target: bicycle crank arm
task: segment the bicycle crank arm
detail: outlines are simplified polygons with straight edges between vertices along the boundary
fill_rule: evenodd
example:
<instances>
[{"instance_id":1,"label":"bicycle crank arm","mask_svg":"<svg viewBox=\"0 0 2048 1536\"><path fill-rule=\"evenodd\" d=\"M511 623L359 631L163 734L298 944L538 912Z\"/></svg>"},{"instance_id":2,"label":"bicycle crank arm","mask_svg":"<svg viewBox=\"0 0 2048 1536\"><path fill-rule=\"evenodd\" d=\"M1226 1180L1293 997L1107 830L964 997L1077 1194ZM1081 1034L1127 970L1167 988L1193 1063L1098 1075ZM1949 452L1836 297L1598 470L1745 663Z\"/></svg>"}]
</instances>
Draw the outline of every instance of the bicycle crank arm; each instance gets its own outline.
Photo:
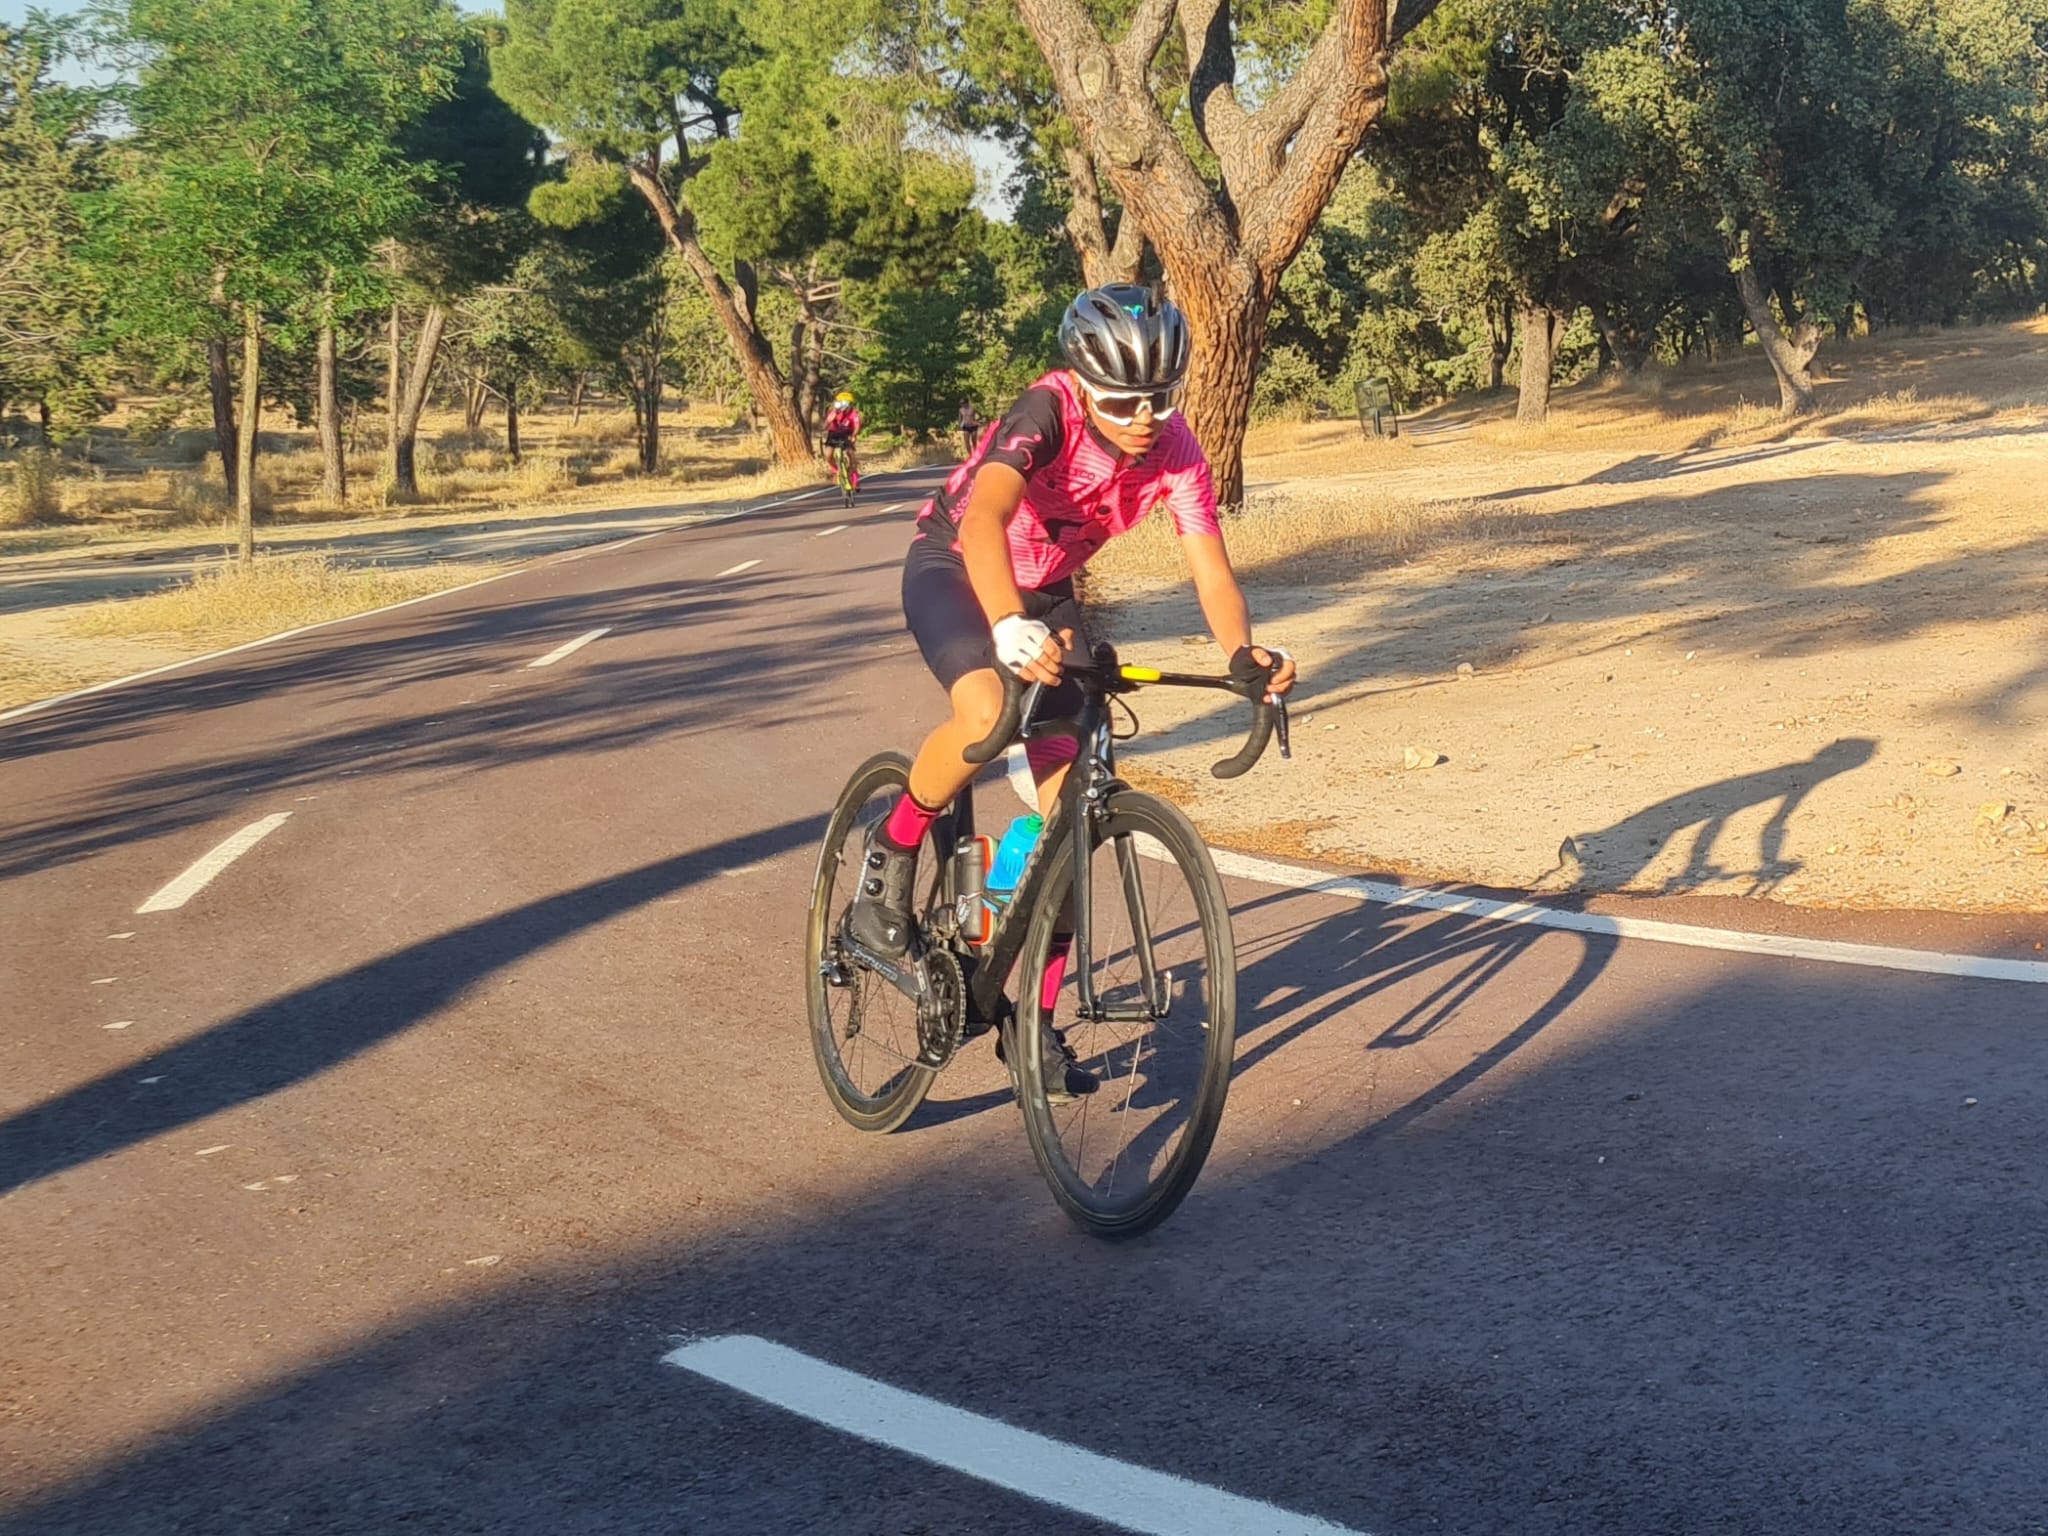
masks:
<instances>
[{"instance_id":1,"label":"bicycle crank arm","mask_svg":"<svg viewBox=\"0 0 2048 1536\"><path fill-rule=\"evenodd\" d=\"M848 932L842 928L837 938L844 953L863 967L882 977L904 995L914 1001L921 1002L926 998L927 988L919 967L907 957L905 963L890 961L863 946Z\"/></svg>"}]
</instances>

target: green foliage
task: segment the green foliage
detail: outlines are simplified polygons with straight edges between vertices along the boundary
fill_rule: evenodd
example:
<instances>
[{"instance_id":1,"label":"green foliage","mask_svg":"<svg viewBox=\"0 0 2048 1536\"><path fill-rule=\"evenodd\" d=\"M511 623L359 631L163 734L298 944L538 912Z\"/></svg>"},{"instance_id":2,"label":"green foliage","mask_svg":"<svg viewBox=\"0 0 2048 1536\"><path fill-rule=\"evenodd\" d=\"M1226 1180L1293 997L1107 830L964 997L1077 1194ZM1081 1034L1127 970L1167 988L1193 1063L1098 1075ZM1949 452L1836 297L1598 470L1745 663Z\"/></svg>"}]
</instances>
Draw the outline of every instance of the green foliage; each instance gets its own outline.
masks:
<instances>
[{"instance_id":1,"label":"green foliage","mask_svg":"<svg viewBox=\"0 0 2048 1536\"><path fill-rule=\"evenodd\" d=\"M140 78L130 105L136 133L124 145L131 174L96 203L98 251L105 269L117 271L115 331L129 341L182 340L227 333L230 306L251 306L290 328L307 323L309 298L336 274L361 274L377 246L417 215L424 171L403 157L393 136L450 89L458 30L452 11L429 0L132 0L122 20L126 41L140 52Z\"/></svg>"},{"instance_id":2,"label":"green foliage","mask_svg":"<svg viewBox=\"0 0 2048 1536\"><path fill-rule=\"evenodd\" d=\"M60 439L85 426L100 413L93 344L101 321L100 292L83 257L85 232L79 198L104 184L107 172L106 144L98 131L107 92L64 84L52 72L78 52L79 32L74 20L30 12L22 26L0 25L0 407L10 399L36 403L50 415L52 434Z\"/></svg>"}]
</instances>

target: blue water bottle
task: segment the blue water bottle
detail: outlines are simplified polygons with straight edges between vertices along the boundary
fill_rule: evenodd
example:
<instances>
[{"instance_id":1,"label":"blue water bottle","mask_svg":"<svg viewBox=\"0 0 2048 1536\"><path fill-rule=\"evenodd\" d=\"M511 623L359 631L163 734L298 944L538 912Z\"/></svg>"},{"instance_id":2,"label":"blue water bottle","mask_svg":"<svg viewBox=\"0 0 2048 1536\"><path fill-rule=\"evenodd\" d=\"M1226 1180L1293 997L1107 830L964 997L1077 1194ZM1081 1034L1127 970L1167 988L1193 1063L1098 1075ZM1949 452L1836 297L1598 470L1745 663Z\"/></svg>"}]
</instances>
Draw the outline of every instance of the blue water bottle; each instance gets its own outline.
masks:
<instances>
[{"instance_id":1,"label":"blue water bottle","mask_svg":"<svg viewBox=\"0 0 2048 1536\"><path fill-rule=\"evenodd\" d=\"M1019 816L1009 826L998 845L985 887L988 897L998 905L1007 903L1017 886L1031 854L1043 832L1044 821L1038 814Z\"/></svg>"}]
</instances>

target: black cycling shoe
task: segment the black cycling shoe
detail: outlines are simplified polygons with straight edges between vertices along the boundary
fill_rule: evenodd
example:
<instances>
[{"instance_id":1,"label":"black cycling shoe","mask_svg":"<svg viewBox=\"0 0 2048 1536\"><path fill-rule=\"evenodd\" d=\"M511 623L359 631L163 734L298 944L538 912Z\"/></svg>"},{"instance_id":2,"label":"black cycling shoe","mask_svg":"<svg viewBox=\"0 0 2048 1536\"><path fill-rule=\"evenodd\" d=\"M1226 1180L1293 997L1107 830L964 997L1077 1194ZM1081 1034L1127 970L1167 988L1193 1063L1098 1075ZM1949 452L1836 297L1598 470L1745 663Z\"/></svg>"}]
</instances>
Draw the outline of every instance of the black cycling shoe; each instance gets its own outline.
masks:
<instances>
[{"instance_id":1,"label":"black cycling shoe","mask_svg":"<svg viewBox=\"0 0 2048 1536\"><path fill-rule=\"evenodd\" d=\"M1064 1030L1049 1027L1042 1037L1041 1068L1048 1103L1066 1103L1098 1091L1100 1084L1095 1076L1079 1064L1076 1054L1066 1040ZM996 1041L996 1055L1007 1066L1004 1044L1005 1032L999 1030Z\"/></svg>"},{"instance_id":2,"label":"black cycling shoe","mask_svg":"<svg viewBox=\"0 0 2048 1536\"><path fill-rule=\"evenodd\" d=\"M862 860L859 885L846 918L847 928L855 941L881 957L892 960L904 954L909 946L912 929L911 907L917 852L896 847L878 823L870 834Z\"/></svg>"}]
</instances>

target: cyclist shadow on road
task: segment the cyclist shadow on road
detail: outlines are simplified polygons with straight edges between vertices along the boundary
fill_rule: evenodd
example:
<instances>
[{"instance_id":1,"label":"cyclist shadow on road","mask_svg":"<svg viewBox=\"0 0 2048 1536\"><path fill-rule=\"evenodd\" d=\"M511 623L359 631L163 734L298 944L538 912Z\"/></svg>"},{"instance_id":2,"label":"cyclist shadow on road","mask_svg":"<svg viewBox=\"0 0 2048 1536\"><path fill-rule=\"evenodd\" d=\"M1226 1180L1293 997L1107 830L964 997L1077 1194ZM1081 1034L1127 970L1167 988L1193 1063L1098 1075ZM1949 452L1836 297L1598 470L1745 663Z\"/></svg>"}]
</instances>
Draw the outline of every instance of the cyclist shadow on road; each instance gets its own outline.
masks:
<instances>
[{"instance_id":1,"label":"cyclist shadow on road","mask_svg":"<svg viewBox=\"0 0 2048 1536\"><path fill-rule=\"evenodd\" d=\"M1565 944L1577 946L1577 960L1544 999L1459 1069L1391 1117L1390 1129L1442 1102L1499 1064L1562 1014L1604 971L1616 941L1599 935L1560 936L1553 928L1483 916L1354 904L1323 912L1332 898L1291 891L1233 901L1239 952L1237 1073L1243 1074L1310 1032L1371 1000L1386 1000L1366 1024L1369 1051L1393 1050L1421 1043L1463 1018L1513 970L1518 982L1539 973L1527 959L1540 944L1561 955ZM1653 894L1670 895L1712 882L1745 884L1744 896L1764 896L1804 866L1785 847L1790 820L1816 784L1869 763L1877 746L1868 738L1844 738L1804 759L1717 781L1658 801L1600 830L1570 838L1563 901L1605 890L1636 887L1670 849L1685 844L1684 864L1656 881ZM941 1126L1010 1102L1008 1087L928 1104L911 1123L918 1128ZM1748 812L1768 810L1754 847L1740 854L1731 846L1731 826ZM1168 1136L1173 1117L1160 1113L1156 1136ZM1555 962L1544 959L1541 974L1554 973ZM1154 1097L1171 1091L1153 1084Z\"/></svg>"},{"instance_id":2,"label":"cyclist shadow on road","mask_svg":"<svg viewBox=\"0 0 2048 1536\"><path fill-rule=\"evenodd\" d=\"M1324 1025L1371 1001L1373 1011L1358 1018L1368 1052L1417 1046L1455 1025L1472 1024L1474 1055L1376 1122L1376 1132L1398 1129L1484 1077L1568 1010L1605 971L1619 940L1483 915L1349 903L1335 911L1321 910L1329 898L1289 891L1238 906L1240 1024L1236 1071L1241 1076ZM1876 743L1849 737L1807 759L1723 780L1659 801L1573 843L1582 851L1574 889L1582 894L1632 885L1691 831L1684 868L1663 878L1657 893L1668 894L1710 881L1748 880L1748 895L1764 895L1803 866L1784 851L1788 820L1815 784L1869 762ZM1468 1020L1512 970L1519 988L1533 987L1540 997L1533 1007L1515 1004L1503 1029L1497 1019ZM1727 845L1729 825L1746 810L1770 808L1752 854L1736 861ZM1271 912L1301 917L1276 929Z\"/></svg>"}]
</instances>

